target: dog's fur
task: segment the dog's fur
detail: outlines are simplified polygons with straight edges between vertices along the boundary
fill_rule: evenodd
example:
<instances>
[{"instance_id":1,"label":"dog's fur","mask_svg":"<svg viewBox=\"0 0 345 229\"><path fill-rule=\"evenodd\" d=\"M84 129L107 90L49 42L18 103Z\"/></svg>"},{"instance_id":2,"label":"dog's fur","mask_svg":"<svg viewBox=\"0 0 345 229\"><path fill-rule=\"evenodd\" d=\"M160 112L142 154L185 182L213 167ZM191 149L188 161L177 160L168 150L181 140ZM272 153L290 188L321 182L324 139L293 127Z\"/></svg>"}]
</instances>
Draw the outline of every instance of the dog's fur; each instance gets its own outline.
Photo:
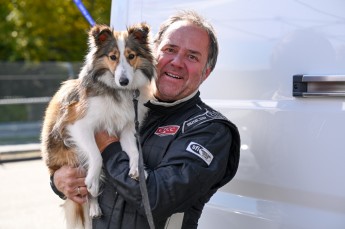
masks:
<instances>
[{"instance_id":1,"label":"dog's fur","mask_svg":"<svg viewBox=\"0 0 345 229\"><path fill-rule=\"evenodd\" d=\"M104 25L96 25L89 32L89 52L78 79L65 81L51 100L46 111L41 137L42 143L42 155L49 169L51 175L64 164L75 167L82 166L87 172L85 183L90 194L88 203L81 206L68 199L64 205L68 228L91 228L91 218L100 216L102 214L97 201L97 197L99 193L102 159L94 137L95 132L105 130L110 134L119 137L122 148L128 154L130 161L129 176L138 177L138 151L135 138L135 116L133 102L133 91L139 88L140 94L138 101L138 120L142 121L146 113L146 108L142 105L152 97L155 72L155 64L149 39L149 26L143 23L130 27L125 31L115 31Z\"/></svg>"}]
</instances>

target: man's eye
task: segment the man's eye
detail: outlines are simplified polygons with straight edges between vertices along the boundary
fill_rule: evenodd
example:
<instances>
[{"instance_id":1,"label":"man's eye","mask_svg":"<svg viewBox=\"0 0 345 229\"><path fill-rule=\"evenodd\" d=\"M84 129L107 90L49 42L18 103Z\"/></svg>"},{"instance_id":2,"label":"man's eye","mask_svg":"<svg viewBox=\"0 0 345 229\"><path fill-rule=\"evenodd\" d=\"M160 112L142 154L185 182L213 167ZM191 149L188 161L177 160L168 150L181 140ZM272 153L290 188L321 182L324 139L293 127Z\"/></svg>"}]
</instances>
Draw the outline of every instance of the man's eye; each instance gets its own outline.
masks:
<instances>
[{"instance_id":1,"label":"man's eye","mask_svg":"<svg viewBox=\"0 0 345 229\"><path fill-rule=\"evenodd\" d=\"M128 57L129 60L131 60L135 58L135 55L133 54L129 54Z\"/></svg>"},{"instance_id":2,"label":"man's eye","mask_svg":"<svg viewBox=\"0 0 345 229\"><path fill-rule=\"evenodd\" d=\"M198 61L198 58L197 57L193 55L189 55L189 59L192 61Z\"/></svg>"},{"instance_id":3,"label":"man's eye","mask_svg":"<svg viewBox=\"0 0 345 229\"><path fill-rule=\"evenodd\" d=\"M174 53L174 49L172 48L166 48L165 51L167 53Z\"/></svg>"},{"instance_id":4,"label":"man's eye","mask_svg":"<svg viewBox=\"0 0 345 229\"><path fill-rule=\"evenodd\" d=\"M116 55L111 55L109 58L114 61L117 59Z\"/></svg>"}]
</instances>

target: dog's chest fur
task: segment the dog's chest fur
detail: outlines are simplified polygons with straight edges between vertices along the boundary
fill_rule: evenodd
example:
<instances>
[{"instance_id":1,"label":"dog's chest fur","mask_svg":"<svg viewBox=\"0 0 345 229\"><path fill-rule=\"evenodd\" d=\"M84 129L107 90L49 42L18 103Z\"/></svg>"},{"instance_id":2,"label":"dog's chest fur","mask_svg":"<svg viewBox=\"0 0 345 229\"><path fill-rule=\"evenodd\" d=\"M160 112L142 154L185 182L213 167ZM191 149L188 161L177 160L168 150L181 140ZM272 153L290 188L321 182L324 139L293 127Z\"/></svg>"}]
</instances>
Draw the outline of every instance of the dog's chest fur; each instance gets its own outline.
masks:
<instances>
[{"instance_id":1,"label":"dog's chest fur","mask_svg":"<svg viewBox=\"0 0 345 229\"><path fill-rule=\"evenodd\" d=\"M82 122L96 132L102 130L106 130L110 134L118 136L125 127L125 126L134 124L135 116L133 100L132 95L132 91L123 90L123 91L118 92L116 100L112 96L106 95L100 95L87 98L87 105L86 112L84 117L75 122ZM139 114L142 114L146 113L146 107L139 103L138 109L140 109ZM138 118L140 122L143 118L142 115Z\"/></svg>"}]
</instances>

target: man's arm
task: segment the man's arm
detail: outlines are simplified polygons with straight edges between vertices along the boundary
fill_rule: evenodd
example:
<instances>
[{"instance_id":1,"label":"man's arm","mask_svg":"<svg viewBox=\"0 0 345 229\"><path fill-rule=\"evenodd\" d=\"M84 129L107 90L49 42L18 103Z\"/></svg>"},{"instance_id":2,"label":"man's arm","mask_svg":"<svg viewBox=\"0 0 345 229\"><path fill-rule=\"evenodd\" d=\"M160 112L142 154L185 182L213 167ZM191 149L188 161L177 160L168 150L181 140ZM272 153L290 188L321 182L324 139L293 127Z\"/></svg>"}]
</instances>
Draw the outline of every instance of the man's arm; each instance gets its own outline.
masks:
<instances>
[{"instance_id":1,"label":"man's arm","mask_svg":"<svg viewBox=\"0 0 345 229\"><path fill-rule=\"evenodd\" d=\"M217 184L223 179L227 169L228 164L229 152L232 140L232 136L229 129L226 125L219 123L206 123L197 127L176 139L167 150L164 157L159 165L148 172L147 185L151 208L155 217L167 217L176 212L188 210L193 204L204 204L214 193L219 188ZM115 190L129 202L136 205L139 211L144 215L144 210L141 201L141 196L139 183L128 176L129 168L129 163L128 158L125 152L115 152L115 144L110 144L102 154L103 160L108 181L112 183ZM195 142L201 145L207 149L213 157L211 161L206 161L205 158L200 157L188 151L188 146L191 142Z\"/></svg>"}]
</instances>

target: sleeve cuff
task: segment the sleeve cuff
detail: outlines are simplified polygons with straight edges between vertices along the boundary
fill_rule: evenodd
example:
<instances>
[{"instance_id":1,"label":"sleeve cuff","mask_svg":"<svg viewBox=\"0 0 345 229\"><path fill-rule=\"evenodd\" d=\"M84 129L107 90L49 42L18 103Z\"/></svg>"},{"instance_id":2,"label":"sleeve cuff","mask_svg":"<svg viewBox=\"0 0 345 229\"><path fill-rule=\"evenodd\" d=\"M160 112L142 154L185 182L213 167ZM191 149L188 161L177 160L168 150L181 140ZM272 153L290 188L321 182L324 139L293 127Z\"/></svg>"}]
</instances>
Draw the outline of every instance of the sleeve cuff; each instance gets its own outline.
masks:
<instances>
[{"instance_id":1,"label":"sleeve cuff","mask_svg":"<svg viewBox=\"0 0 345 229\"><path fill-rule=\"evenodd\" d=\"M114 153L122 151L122 148L120 142L114 142L110 144L104 149L104 150L101 155L102 155L103 161L105 162L109 160L109 159Z\"/></svg>"},{"instance_id":2,"label":"sleeve cuff","mask_svg":"<svg viewBox=\"0 0 345 229\"><path fill-rule=\"evenodd\" d=\"M54 183L54 172L50 177L50 185L55 194L59 196L61 199L66 200L67 198L64 194L57 189Z\"/></svg>"}]
</instances>

